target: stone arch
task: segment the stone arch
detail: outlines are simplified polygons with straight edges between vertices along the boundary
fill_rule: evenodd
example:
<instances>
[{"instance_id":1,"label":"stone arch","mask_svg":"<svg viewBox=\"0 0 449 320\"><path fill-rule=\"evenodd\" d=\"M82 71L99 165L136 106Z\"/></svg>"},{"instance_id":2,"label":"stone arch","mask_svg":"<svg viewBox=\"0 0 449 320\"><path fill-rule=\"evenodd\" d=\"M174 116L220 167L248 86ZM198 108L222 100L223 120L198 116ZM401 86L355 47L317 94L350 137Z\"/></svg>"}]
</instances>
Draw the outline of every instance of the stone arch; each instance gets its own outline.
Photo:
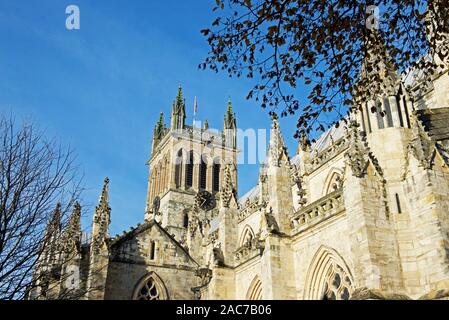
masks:
<instances>
[{"instance_id":1,"label":"stone arch","mask_svg":"<svg viewBox=\"0 0 449 320\"><path fill-rule=\"evenodd\" d=\"M342 186L343 182L343 178L344 174L343 170L342 170L338 168L332 168L329 172L325 180L324 187L323 186L322 196L324 196L334 191Z\"/></svg>"},{"instance_id":2,"label":"stone arch","mask_svg":"<svg viewBox=\"0 0 449 320\"><path fill-rule=\"evenodd\" d=\"M202 154L200 158L199 166L198 181L198 190L206 190L207 188L208 183L207 182L211 173L209 169L209 165L212 163L212 159L207 155L206 154Z\"/></svg>"},{"instance_id":3,"label":"stone arch","mask_svg":"<svg viewBox=\"0 0 449 320\"><path fill-rule=\"evenodd\" d=\"M194 163L195 165L195 154L193 150L191 150L188 154L187 160L185 164L185 173L186 171L185 178L185 182L186 188L190 188L193 187Z\"/></svg>"},{"instance_id":4,"label":"stone arch","mask_svg":"<svg viewBox=\"0 0 449 320\"><path fill-rule=\"evenodd\" d=\"M239 243L240 247L242 246L249 241L253 239L254 239L255 235L252 229L249 225L246 225L242 231Z\"/></svg>"},{"instance_id":5,"label":"stone arch","mask_svg":"<svg viewBox=\"0 0 449 320\"><path fill-rule=\"evenodd\" d=\"M182 184L183 174L184 169L183 167L186 161L187 157L187 152L182 148L180 148L174 155L173 163L174 165L174 183L176 187L176 188L180 188Z\"/></svg>"},{"instance_id":6,"label":"stone arch","mask_svg":"<svg viewBox=\"0 0 449 320\"><path fill-rule=\"evenodd\" d=\"M246 297L246 300L262 300L262 283L259 276L257 275L252 281L248 289Z\"/></svg>"},{"instance_id":7,"label":"stone arch","mask_svg":"<svg viewBox=\"0 0 449 320\"><path fill-rule=\"evenodd\" d=\"M348 300L354 289L354 279L349 268L343 258L339 255L337 251L327 246L321 246L317 251L313 257L307 273L305 292L304 298L310 300L334 299L339 300Z\"/></svg>"},{"instance_id":8,"label":"stone arch","mask_svg":"<svg viewBox=\"0 0 449 320\"><path fill-rule=\"evenodd\" d=\"M141 278L136 285L133 293L132 300L169 300L169 297L167 289L164 283L160 277L154 272L150 272Z\"/></svg>"}]
</instances>

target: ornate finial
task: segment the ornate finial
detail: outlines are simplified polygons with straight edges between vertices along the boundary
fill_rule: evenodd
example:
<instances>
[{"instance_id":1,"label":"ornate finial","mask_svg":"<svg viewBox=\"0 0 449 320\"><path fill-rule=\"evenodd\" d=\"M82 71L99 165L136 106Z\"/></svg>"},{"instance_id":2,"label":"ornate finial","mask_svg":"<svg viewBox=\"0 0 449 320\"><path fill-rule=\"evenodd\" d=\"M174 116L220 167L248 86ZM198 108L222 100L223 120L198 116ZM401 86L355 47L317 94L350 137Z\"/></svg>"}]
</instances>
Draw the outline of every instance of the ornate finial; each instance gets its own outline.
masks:
<instances>
[{"instance_id":1,"label":"ornate finial","mask_svg":"<svg viewBox=\"0 0 449 320\"><path fill-rule=\"evenodd\" d=\"M209 128L208 120L206 119L204 122L204 127L203 128L204 130L208 130Z\"/></svg>"},{"instance_id":2,"label":"ornate finial","mask_svg":"<svg viewBox=\"0 0 449 320\"><path fill-rule=\"evenodd\" d=\"M227 163L224 169L224 176L221 193L222 202L222 206L226 208L229 208L231 203L232 198L235 197L235 192L232 180L232 170L233 164L231 163Z\"/></svg>"},{"instance_id":3,"label":"ornate finial","mask_svg":"<svg viewBox=\"0 0 449 320\"><path fill-rule=\"evenodd\" d=\"M231 99L229 97L227 109L224 122L224 128L227 129L235 129L236 127L236 120L235 113L233 112Z\"/></svg>"},{"instance_id":4,"label":"ornate finial","mask_svg":"<svg viewBox=\"0 0 449 320\"><path fill-rule=\"evenodd\" d=\"M99 203L95 209L94 220L94 224L92 234L92 248L94 252L98 253L101 247L105 242L108 236L108 232L110 221L110 217L111 209L108 203L109 198L108 193L109 178L105 177L104 184L100 198Z\"/></svg>"},{"instance_id":5,"label":"ornate finial","mask_svg":"<svg viewBox=\"0 0 449 320\"><path fill-rule=\"evenodd\" d=\"M272 126L270 134L269 155L268 153L269 159L269 164L276 166L280 166L281 162L288 163L289 161L288 153L281 133L276 113L272 112L271 114L272 120Z\"/></svg>"},{"instance_id":6,"label":"ornate finial","mask_svg":"<svg viewBox=\"0 0 449 320\"><path fill-rule=\"evenodd\" d=\"M74 208L70 216L62 238L62 247L65 253L72 253L77 252L81 241L81 224L80 220L81 216L81 205L77 202L74 204Z\"/></svg>"},{"instance_id":7,"label":"ornate finial","mask_svg":"<svg viewBox=\"0 0 449 320\"><path fill-rule=\"evenodd\" d=\"M229 95L228 102L228 110L227 108L228 112L228 113L232 113L232 103L231 98Z\"/></svg>"},{"instance_id":8,"label":"ornate finial","mask_svg":"<svg viewBox=\"0 0 449 320\"><path fill-rule=\"evenodd\" d=\"M104 183L101 195L99 200L100 204L105 203L107 203L109 199L108 196L108 189L109 181L110 181L108 177L107 176L104 180Z\"/></svg>"},{"instance_id":9,"label":"ornate finial","mask_svg":"<svg viewBox=\"0 0 449 320\"><path fill-rule=\"evenodd\" d=\"M345 154L346 161L351 168L354 176L361 178L366 174L366 169L370 160L380 175L383 175L383 172L377 160L371 151L364 135L359 129L359 125L357 121L351 120L347 130L347 134L349 142L349 146L348 150Z\"/></svg>"}]
</instances>

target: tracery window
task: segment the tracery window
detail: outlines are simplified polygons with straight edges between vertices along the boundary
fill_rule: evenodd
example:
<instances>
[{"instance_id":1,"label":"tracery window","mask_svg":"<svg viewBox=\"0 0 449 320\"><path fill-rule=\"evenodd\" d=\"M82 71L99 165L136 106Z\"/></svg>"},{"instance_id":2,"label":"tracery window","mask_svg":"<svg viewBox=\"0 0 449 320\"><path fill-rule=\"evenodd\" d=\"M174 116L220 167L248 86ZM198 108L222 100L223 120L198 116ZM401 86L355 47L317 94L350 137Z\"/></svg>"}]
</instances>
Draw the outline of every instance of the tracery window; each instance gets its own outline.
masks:
<instances>
[{"instance_id":1,"label":"tracery window","mask_svg":"<svg viewBox=\"0 0 449 320\"><path fill-rule=\"evenodd\" d=\"M327 181L328 181L325 186L325 188L323 196L336 191L340 188L342 187L342 178L341 174L338 173L334 171L330 177Z\"/></svg>"},{"instance_id":2,"label":"tracery window","mask_svg":"<svg viewBox=\"0 0 449 320\"><path fill-rule=\"evenodd\" d=\"M167 300L169 299L167 291L162 281L156 273L151 272L140 281L139 285L137 285L133 295L133 300Z\"/></svg>"},{"instance_id":3,"label":"tracery window","mask_svg":"<svg viewBox=\"0 0 449 320\"><path fill-rule=\"evenodd\" d=\"M156 284L153 278L151 277L150 277L143 286L140 290L137 297L137 300L160 300L160 294Z\"/></svg>"},{"instance_id":4,"label":"tracery window","mask_svg":"<svg viewBox=\"0 0 449 320\"><path fill-rule=\"evenodd\" d=\"M350 278L340 266L334 264L332 268L330 268L326 277L326 281L324 285L324 293L323 300L349 300L351 288L352 286Z\"/></svg>"}]
</instances>

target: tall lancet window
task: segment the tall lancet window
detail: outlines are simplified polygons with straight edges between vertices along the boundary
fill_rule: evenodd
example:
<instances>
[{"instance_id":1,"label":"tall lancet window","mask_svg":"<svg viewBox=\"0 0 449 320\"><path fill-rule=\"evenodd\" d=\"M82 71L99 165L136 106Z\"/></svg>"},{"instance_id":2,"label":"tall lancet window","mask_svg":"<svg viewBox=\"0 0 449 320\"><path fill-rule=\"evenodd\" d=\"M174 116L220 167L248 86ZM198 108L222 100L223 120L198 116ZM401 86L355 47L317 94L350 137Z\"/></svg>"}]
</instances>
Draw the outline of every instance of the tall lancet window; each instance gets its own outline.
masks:
<instances>
[{"instance_id":1,"label":"tall lancet window","mask_svg":"<svg viewBox=\"0 0 449 320\"><path fill-rule=\"evenodd\" d=\"M182 162L183 158L182 150L179 150L177 156L175 166L175 182L176 188L180 188L181 186L182 172L183 160Z\"/></svg>"},{"instance_id":2,"label":"tall lancet window","mask_svg":"<svg viewBox=\"0 0 449 320\"><path fill-rule=\"evenodd\" d=\"M193 172L194 160L193 151L191 151L189 155L188 162L187 160L186 167L186 188L191 188L193 185Z\"/></svg>"},{"instance_id":3,"label":"tall lancet window","mask_svg":"<svg viewBox=\"0 0 449 320\"><path fill-rule=\"evenodd\" d=\"M206 189L207 183L207 164L202 156L201 159L199 171L199 189L202 190Z\"/></svg>"},{"instance_id":4,"label":"tall lancet window","mask_svg":"<svg viewBox=\"0 0 449 320\"><path fill-rule=\"evenodd\" d=\"M220 171L221 167L219 163L214 163L213 168L213 191L215 192L219 192L220 188Z\"/></svg>"}]
</instances>

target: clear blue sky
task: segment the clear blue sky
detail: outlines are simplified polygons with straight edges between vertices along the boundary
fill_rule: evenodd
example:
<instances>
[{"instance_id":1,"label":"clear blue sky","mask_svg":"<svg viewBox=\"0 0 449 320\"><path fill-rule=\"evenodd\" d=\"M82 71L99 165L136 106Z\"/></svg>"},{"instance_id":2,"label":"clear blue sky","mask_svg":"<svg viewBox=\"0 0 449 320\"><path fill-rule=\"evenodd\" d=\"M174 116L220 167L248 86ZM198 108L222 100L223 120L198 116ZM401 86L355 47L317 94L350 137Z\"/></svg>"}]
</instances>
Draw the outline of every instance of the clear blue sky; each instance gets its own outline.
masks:
<instances>
[{"instance_id":1,"label":"clear blue sky","mask_svg":"<svg viewBox=\"0 0 449 320\"><path fill-rule=\"evenodd\" d=\"M51 136L55 136L76 150L79 162L85 174L84 213L83 227L90 225L93 208L98 199L104 177L110 177L110 199L112 210L111 235L143 221L148 171L145 161L149 158L153 127L161 111L168 115L179 84L182 84L187 102L188 122L192 121L193 97L197 96L199 101L198 118L208 120L211 127L221 129L228 96L232 98L239 128L269 128L269 116L253 101L247 101L245 97L252 84L249 80L232 80L225 75L196 69L208 53L207 41L198 31L209 26L213 18L211 10L215 0L167 0L163 1L147 0L93 0L1 0L0 5L0 111L13 113L20 118L30 119ZM242 165L239 169L239 195L243 194L257 183L258 165ZM79 5L81 13L81 30L69 31L65 28L65 8L71 4ZM291 155L296 151L296 143L293 138L295 119L283 119L281 124Z\"/></svg>"}]
</instances>

